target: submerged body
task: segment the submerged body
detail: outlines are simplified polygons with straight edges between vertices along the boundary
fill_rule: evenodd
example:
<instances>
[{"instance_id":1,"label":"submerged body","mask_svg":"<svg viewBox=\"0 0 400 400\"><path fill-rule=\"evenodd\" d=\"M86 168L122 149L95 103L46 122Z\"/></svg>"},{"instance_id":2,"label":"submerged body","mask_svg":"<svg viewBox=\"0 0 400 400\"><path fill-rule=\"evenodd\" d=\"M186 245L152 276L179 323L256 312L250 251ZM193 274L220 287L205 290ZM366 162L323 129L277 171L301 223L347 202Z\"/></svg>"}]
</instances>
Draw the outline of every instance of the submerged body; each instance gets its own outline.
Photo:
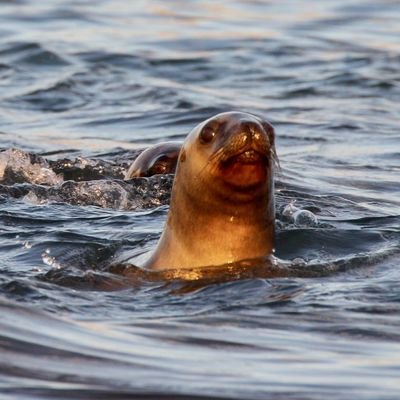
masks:
<instances>
[{"instance_id":1,"label":"submerged body","mask_svg":"<svg viewBox=\"0 0 400 400\"><path fill-rule=\"evenodd\" d=\"M219 114L203 122L193 129L185 140L179 155L166 225L156 248L144 267L154 269L176 269L225 264L245 259L267 256L274 251L274 221L275 217L273 171L276 158L273 127L265 121L248 113L230 112Z\"/></svg>"}]
</instances>

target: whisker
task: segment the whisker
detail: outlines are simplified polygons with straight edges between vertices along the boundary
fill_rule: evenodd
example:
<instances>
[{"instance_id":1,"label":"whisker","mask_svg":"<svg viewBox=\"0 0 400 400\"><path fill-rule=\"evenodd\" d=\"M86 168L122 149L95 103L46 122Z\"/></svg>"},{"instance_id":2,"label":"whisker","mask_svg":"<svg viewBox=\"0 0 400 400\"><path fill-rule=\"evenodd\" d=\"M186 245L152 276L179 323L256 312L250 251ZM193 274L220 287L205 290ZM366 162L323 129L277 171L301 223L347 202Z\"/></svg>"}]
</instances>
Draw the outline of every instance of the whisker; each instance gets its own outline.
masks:
<instances>
[{"instance_id":1,"label":"whisker","mask_svg":"<svg viewBox=\"0 0 400 400\"><path fill-rule=\"evenodd\" d=\"M220 149L210 157L208 161L203 168L199 171L198 176L202 175L206 169L207 167L209 172L215 172L219 164L219 162L223 157L223 155L224 149L222 148Z\"/></svg>"},{"instance_id":2,"label":"whisker","mask_svg":"<svg viewBox=\"0 0 400 400\"><path fill-rule=\"evenodd\" d=\"M272 160L273 162L273 166L278 170L276 171L281 172L281 167L278 156L277 155L275 147L274 146L271 150Z\"/></svg>"},{"instance_id":3,"label":"whisker","mask_svg":"<svg viewBox=\"0 0 400 400\"><path fill-rule=\"evenodd\" d=\"M209 161L213 161L217 158L219 157L222 158L223 153L227 150L222 147L221 147L218 151L213 154L209 159Z\"/></svg>"}]
</instances>

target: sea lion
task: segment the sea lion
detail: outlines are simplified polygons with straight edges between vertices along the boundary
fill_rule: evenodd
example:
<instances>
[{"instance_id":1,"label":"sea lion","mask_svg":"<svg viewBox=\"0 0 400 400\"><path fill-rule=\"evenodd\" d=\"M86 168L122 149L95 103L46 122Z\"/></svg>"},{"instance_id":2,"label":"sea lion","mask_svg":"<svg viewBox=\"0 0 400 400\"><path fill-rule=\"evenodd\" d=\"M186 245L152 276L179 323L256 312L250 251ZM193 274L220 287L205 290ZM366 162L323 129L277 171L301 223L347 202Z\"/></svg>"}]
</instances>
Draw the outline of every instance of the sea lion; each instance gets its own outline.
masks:
<instances>
[{"instance_id":1,"label":"sea lion","mask_svg":"<svg viewBox=\"0 0 400 400\"><path fill-rule=\"evenodd\" d=\"M275 216L273 172L276 159L274 129L270 123L253 115L240 112L229 112L219 114L201 123L191 131L184 142L179 155L171 196L170 207L165 227L155 250L142 267L152 269L179 269L224 264L241 260L270 255L274 249L274 224Z\"/></svg>"},{"instance_id":2,"label":"sea lion","mask_svg":"<svg viewBox=\"0 0 400 400\"><path fill-rule=\"evenodd\" d=\"M129 180L136 177L146 177L158 174L174 173L178 159L178 155L182 145L180 142L165 142L154 145L143 151L135 160L130 167L125 175L124 180Z\"/></svg>"}]
</instances>

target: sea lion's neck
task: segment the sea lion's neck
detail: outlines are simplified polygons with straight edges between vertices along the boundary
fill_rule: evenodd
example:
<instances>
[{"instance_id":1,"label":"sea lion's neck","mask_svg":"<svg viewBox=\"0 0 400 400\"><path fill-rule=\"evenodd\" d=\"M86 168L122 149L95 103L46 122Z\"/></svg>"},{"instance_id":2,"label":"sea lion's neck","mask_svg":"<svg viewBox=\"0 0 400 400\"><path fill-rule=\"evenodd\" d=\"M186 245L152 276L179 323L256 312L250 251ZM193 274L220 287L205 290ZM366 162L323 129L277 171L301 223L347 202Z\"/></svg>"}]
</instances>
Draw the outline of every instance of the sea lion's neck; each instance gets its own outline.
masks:
<instances>
[{"instance_id":1,"label":"sea lion's neck","mask_svg":"<svg viewBox=\"0 0 400 400\"><path fill-rule=\"evenodd\" d=\"M271 254L274 248L274 221L275 217L273 193L273 188L263 197L258 198L251 202L238 203L226 201L215 204L208 204L207 208L203 202L194 201L193 195L198 199L200 194L194 194L190 191L186 192L181 186L180 190L173 190L171 204L165 229L155 252L147 264L148 267L160 269L169 268L184 268L200 266L218 265L250 258L262 257Z\"/></svg>"}]
</instances>

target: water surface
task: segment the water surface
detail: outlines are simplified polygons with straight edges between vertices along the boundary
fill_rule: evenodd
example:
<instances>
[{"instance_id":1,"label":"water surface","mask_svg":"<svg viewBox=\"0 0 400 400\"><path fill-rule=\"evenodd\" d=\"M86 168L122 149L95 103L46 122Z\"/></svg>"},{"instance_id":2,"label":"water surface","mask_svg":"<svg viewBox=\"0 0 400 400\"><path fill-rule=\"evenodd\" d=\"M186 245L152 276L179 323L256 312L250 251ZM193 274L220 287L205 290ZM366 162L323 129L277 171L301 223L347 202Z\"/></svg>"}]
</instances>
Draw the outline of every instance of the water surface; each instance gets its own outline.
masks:
<instances>
[{"instance_id":1,"label":"water surface","mask_svg":"<svg viewBox=\"0 0 400 400\"><path fill-rule=\"evenodd\" d=\"M0 186L0 352L0 391L2 399L217 399L398 399L400 391L400 145L399 126L400 104L400 4L395 1L273 1L132 1L69 1L18 1L0 1L0 148L21 150L0 153L3 180ZM182 140L194 125L216 113L230 110L248 111L264 117L275 125L281 169L277 177L277 257L295 264L304 261L307 272L319 265L334 265L333 273L246 279L210 284L182 292L178 282L147 281L112 292L107 285L112 276L104 271L104 265L154 248L167 213L171 176L131 185L119 181L128 164L143 147L164 140ZM293 218L290 209L311 211L317 219Z\"/></svg>"}]
</instances>

